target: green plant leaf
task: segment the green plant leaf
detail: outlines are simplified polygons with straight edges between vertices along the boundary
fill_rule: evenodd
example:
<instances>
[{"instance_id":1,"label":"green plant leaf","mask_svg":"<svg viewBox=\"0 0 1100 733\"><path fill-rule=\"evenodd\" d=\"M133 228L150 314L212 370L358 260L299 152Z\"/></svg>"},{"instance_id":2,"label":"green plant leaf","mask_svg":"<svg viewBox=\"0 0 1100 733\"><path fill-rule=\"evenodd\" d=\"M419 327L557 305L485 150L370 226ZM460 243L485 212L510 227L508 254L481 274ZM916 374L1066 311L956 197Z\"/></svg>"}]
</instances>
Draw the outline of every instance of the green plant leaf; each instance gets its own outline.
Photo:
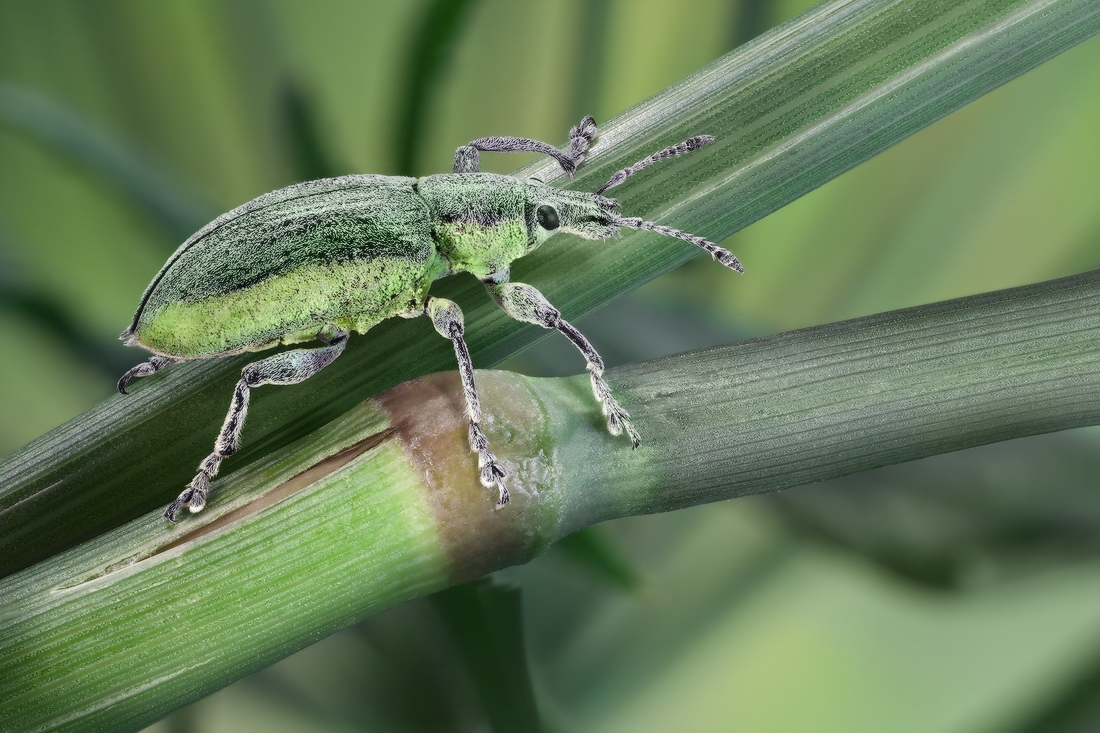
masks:
<instances>
[{"instance_id":1,"label":"green plant leaf","mask_svg":"<svg viewBox=\"0 0 1100 733\"><path fill-rule=\"evenodd\" d=\"M494 732L525 731L536 733L543 730L532 685L524 641L520 589L513 585L500 583L491 579L480 579L436 593L432 598L472 678L478 698Z\"/></svg>"},{"instance_id":2,"label":"green plant leaf","mask_svg":"<svg viewBox=\"0 0 1100 733\"><path fill-rule=\"evenodd\" d=\"M629 561L598 528L590 527L578 531L560 540L555 546L556 551L567 559L574 565L605 584L621 591L636 592L642 584L639 574Z\"/></svg>"},{"instance_id":3,"label":"green plant leaf","mask_svg":"<svg viewBox=\"0 0 1100 733\"><path fill-rule=\"evenodd\" d=\"M66 162L77 164L115 187L165 231L172 241L183 241L211 216L211 207L195 199L165 173L125 145L43 94L6 82L0 82L0 123L34 141Z\"/></svg>"},{"instance_id":4,"label":"green plant leaf","mask_svg":"<svg viewBox=\"0 0 1100 733\"><path fill-rule=\"evenodd\" d=\"M433 0L424 9L417 31L408 46L409 54L407 61L408 77L394 136L397 152L397 172L402 175L419 175L418 147L421 141L423 126L432 116L429 111L429 99L451 58L468 18L477 5L477 0Z\"/></svg>"},{"instance_id":5,"label":"green plant leaf","mask_svg":"<svg viewBox=\"0 0 1100 733\"><path fill-rule=\"evenodd\" d=\"M302 87L294 79L286 79L279 89L279 112L286 142L285 147L290 153L296 180L303 181L337 176L347 172L333 162L324 142L319 119L315 106Z\"/></svg>"}]
</instances>

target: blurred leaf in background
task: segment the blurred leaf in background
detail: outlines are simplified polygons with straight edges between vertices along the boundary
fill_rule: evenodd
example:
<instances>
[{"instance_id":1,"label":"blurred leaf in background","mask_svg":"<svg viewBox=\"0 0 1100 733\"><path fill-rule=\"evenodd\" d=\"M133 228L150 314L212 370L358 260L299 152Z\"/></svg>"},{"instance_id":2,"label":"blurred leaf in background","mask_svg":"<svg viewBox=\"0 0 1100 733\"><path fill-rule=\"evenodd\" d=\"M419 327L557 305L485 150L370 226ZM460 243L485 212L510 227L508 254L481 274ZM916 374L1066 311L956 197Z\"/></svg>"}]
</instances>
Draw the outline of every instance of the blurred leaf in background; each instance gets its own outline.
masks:
<instances>
[{"instance_id":1,"label":"blurred leaf in background","mask_svg":"<svg viewBox=\"0 0 1100 733\"><path fill-rule=\"evenodd\" d=\"M150 277L186 233L217 213L293 180L353 171L421 174L448 170L455 146L485 134L514 134L555 141L583 113L605 120L810 5L806 0L635 2L625 0L364 2L51 0L0 4L0 333L7 345L0 369L0 452L8 452L111 394L115 369L135 357L115 341ZM956 731L1065 730L1086 716L1100 653L1100 564L1093 560L1100 515L1089 492L1095 485L1097 432L1088 430L954 454L772 498L620 521L571 540L530 565L502 573L521 593L532 694L547 731L733 730ZM1100 136L1100 46L1094 39L965 108L725 242L746 262L750 275L735 281L704 258L695 260L578 323L613 365L803 326L1042 280L1100 267ZM479 605L480 596L416 601L346 630L155 725L160 730L482 730L494 718L477 693L485 673L469 653L487 632L470 608L519 620L518 591L490 588L499 606ZM531 374L573 374L583 368L571 347L547 339L505 365ZM486 169L507 173L518 160L486 155ZM1012 459L1031 452L1026 471ZM504 659L519 659L515 639Z\"/></svg>"}]
</instances>

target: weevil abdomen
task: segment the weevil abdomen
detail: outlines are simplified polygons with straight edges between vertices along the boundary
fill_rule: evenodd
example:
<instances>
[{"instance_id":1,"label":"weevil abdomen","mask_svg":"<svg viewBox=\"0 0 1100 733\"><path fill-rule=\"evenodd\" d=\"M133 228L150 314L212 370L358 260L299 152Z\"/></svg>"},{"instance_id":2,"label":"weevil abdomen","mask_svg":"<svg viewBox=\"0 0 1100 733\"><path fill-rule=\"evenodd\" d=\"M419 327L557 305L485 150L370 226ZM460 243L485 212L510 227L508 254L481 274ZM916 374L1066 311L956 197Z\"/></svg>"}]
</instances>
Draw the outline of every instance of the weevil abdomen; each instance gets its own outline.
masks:
<instances>
[{"instance_id":1,"label":"weevil abdomen","mask_svg":"<svg viewBox=\"0 0 1100 733\"><path fill-rule=\"evenodd\" d=\"M129 330L129 341L160 354L189 358L215 356L312 339L325 328L362 332L384 319L421 307L430 283L448 268L433 244L428 210L412 178L358 175L299 184L268 194L220 217L184 243L150 285Z\"/></svg>"}]
</instances>

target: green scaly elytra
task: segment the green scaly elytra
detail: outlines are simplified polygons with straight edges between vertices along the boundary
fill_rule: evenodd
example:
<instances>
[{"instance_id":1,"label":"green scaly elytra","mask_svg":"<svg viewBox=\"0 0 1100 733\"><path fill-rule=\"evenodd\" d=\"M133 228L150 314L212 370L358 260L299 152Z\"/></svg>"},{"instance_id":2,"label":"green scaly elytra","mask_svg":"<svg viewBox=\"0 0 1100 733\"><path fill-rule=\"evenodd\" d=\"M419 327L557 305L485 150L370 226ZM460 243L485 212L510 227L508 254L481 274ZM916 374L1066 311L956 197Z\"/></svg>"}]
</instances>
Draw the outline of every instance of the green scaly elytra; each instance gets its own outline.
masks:
<instances>
[{"instance_id":1,"label":"green scaly elytra","mask_svg":"<svg viewBox=\"0 0 1100 733\"><path fill-rule=\"evenodd\" d=\"M510 137L481 138L457 149L452 173L419 178L355 175L305 182L266 194L215 219L181 245L147 287L132 321L120 338L155 355L126 372L117 383L121 394L133 378L148 376L175 362L228 355L317 339L322 347L284 351L245 366L212 453L200 465L196 477L164 513L173 522L182 507L201 512L222 460L238 450L251 388L266 384L296 384L316 374L340 355L351 331L363 333L386 318L428 315L439 333L453 342L470 420L469 444L478 457L482 484L497 491L497 508L507 505L506 471L494 455L480 426L482 416L459 308L453 301L427 295L432 281L450 274L467 271L482 280L493 299L513 318L561 332L583 353L596 399L602 403L611 434L626 432L635 448L640 437L603 378L604 362L588 341L533 286L509 281L509 265L561 231L596 240L615 237L621 227L649 230L698 245L727 267L744 272L735 255L702 238L616 212L617 202L602 195L638 171L661 160L695 150L714 138L701 135L657 152L620 171L595 193L565 191L533 180L480 172L479 151L536 152L551 155L571 177L598 132L594 120L587 116L570 131L570 146L565 152L539 141Z\"/></svg>"}]
</instances>

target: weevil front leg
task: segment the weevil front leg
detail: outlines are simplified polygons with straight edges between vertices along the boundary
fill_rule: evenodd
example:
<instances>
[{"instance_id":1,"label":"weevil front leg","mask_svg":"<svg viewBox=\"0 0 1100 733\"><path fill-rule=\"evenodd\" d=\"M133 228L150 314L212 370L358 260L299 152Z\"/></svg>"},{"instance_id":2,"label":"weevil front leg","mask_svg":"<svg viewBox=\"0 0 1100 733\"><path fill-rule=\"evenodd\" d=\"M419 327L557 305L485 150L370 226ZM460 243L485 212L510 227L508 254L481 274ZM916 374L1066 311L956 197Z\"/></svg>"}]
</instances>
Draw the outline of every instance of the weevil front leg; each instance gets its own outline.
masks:
<instances>
[{"instance_id":1,"label":"weevil front leg","mask_svg":"<svg viewBox=\"0 0 1100 733\"><path fill-rule=\"evenodd\" d=\"M610 388L603 378L605 365L601 357L584 335L562 318L560 312L534 287L521 283L500 282L501 277L485 282L486 288L495 301L514 319L534 324L560 332L575 345L585 358L595 398L602 404L604 413L608 420L608 428L612 435L621 435L625 430L634 449L640 445L640 436L629 420L629 414L612 395Z\"/></svg>"},{"instance_id":2,"label":"weevil front leg","mask_svg":"<svg viewBox=\"0 0 1100 733\"><path fill-rule=\"evenodd\" d=\"M455 150L453 173L473 173L480 172L480 160L479 151L494 152L530 152L541 153L554 158L559 164L565 173L572 177L579 165L583 162L588 146L597 134L597 127L592 116L585 116L579 125L571 128L569 135L570 143L569 150L564 152L549 144L531 139L512 137L493 137L479 138Z\"/></svg>"},{"instance_id":3,"label":"weevil front leg","mask_svg":"<svg viewBox=\"0 0 1100 733\"><path fill-rule=\"evenodd\" d=\"M469 419L469 441L472 451L478 454L481 484L490 489L495 485L498 489L498 500L496 507L501 508L509 502L509 493L504 481L508 473L489 448L489 443L480 426L482 414L474 380L474 371L468 349L463 339L464 329L463 315L457 304L446 299L431 296L425 306L425 312L431 319L436 330L453 343L464 391L467 415Z\"/></svg>"},{"instance_id":4,"label":"weevil front leg","mask_svg":"<svg viewBox=\"0 0 1100 733\"><path fill-rule=\"evenodd\" d=\"M215 444L214 452L200 464L198 473L189 485L165 511L163 516L174 522L180 509L186 505L192 513L201 511L205 505L212 478L217 475L221 462L239 449L241 433L248 409L251 388L268 384L287 385L299 383L311 377L333 362L345 349L348 333L339 332L325 347L314 349L297 349L283 352L245 366L235 389L231 405Z\"/></svg>"}]
</instances>

